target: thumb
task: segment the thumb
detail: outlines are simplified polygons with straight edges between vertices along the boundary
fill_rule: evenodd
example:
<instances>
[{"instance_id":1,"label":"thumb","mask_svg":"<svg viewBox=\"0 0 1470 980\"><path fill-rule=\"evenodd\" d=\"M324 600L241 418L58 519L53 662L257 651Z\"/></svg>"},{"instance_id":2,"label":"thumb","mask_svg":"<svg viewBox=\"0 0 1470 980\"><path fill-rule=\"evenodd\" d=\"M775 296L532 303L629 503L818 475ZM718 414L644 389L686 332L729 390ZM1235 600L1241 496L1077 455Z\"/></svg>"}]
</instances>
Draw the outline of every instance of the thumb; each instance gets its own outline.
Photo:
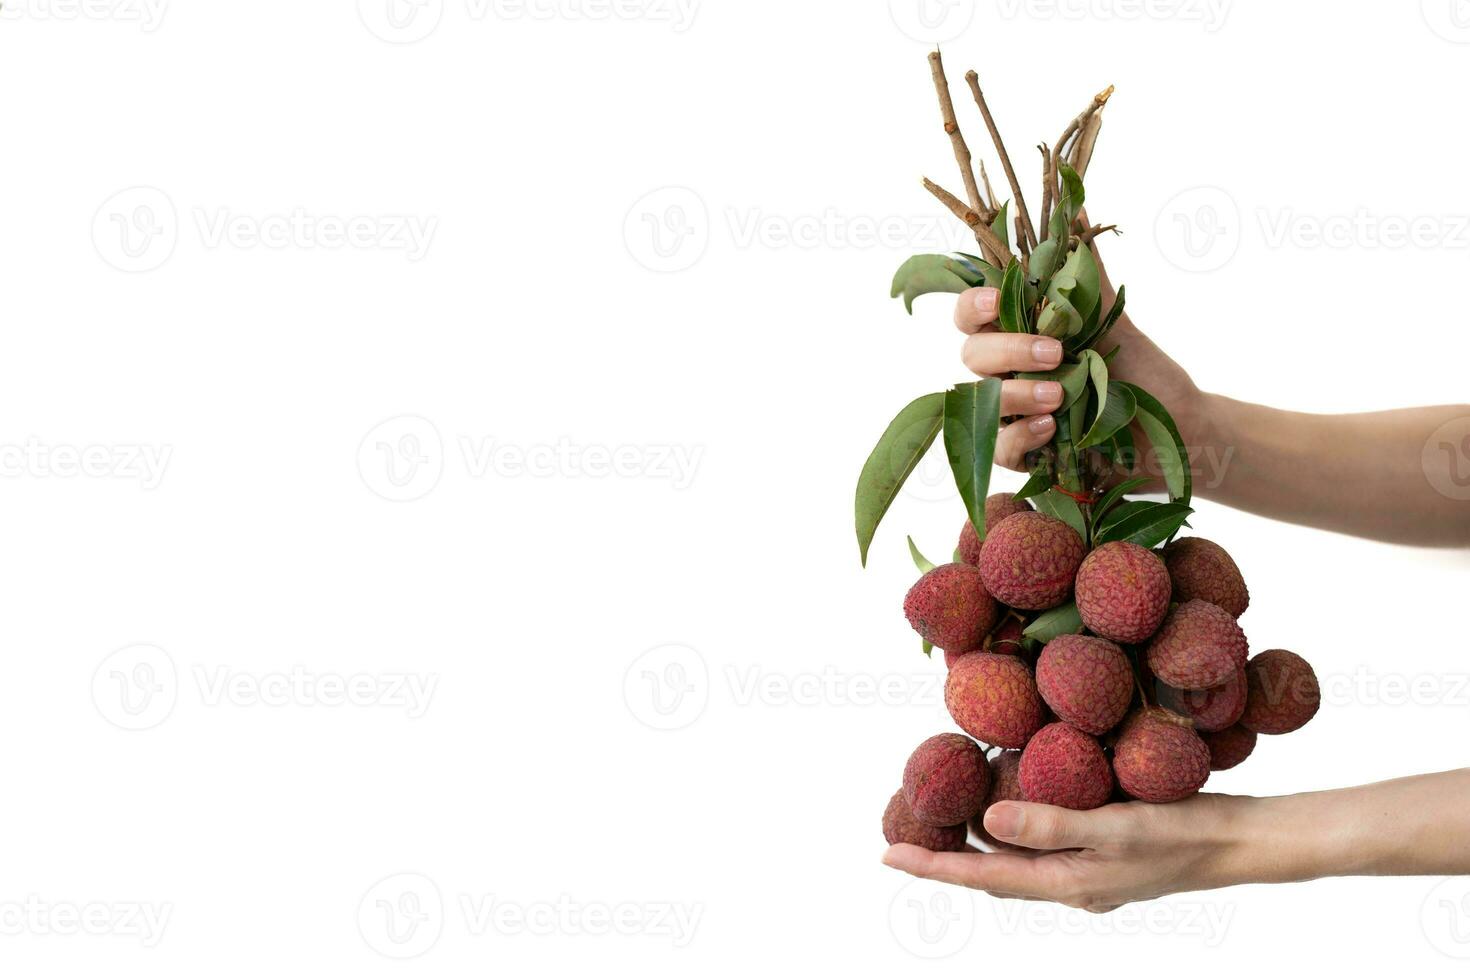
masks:
<instances>
[{"instance_id":1,"label":"thumb","mask_svg":"<svg viewBox=\"0 0 1470 980\"><path fill-rule=\"evenodd\" d=\"M1107 808L1085 811L1080 811L1044 804L1004 801L992 805L986 812L983 819L985 830L997 839L1011 844L1042 850L1051 850L1095 847L1112 837L1112 815L1105 812Z\"/></svg>"}]
</instances>

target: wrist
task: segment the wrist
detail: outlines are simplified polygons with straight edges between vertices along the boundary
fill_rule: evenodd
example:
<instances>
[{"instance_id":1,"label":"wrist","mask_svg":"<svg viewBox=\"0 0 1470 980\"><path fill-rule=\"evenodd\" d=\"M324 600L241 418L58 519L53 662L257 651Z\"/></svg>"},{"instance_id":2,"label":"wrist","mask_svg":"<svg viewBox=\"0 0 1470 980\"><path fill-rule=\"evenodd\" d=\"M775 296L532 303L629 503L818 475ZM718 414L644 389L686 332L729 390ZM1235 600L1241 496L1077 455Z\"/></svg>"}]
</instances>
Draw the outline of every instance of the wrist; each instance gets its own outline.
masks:
<instances>
[{"instance_id":1,"label":"wrist","mask_svg":"<svg viewBox=\"0 0 1470 980\"><path fill-rule=\"evenodd\" d=\"M1270 883L1305 881L1326 877L1368 873L1379 858L1378 845L1372 835L1359 834L1356 822L1342 819L1344 807L1332 799L1333 793L1309 793L1251 800L1234 836L1238 881Z\"/></svg>"}]
</instances>

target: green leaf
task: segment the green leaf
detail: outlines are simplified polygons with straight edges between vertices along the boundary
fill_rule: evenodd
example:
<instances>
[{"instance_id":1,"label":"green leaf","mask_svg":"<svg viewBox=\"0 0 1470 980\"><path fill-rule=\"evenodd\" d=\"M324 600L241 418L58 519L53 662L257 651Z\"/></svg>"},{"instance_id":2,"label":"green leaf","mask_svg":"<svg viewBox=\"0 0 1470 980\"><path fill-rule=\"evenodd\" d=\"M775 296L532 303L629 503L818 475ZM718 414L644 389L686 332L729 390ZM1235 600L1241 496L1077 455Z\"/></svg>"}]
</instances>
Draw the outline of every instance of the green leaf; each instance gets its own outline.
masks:
<instances>
[{"instance_id":1,"label":"green leaf","mask_svg":"<svg viewBox=\"0 0 1470 980\"><path fill-rule=\"evenodd\" d=\"M978 537L983 541L986 533L984 507L988 490L1000 417L1001 380L995 378L958 386L944 395L943 412L944 443L959 492Z\"/></svg>"},{"instance_id":2,"label":"green leaf","mask_svg":"<svg viewBox=\"0 0 1470 980\"><path fill-rule=\"evenodd\" d=\"M1086 357L1076 363L1066 364L1049 372L1024 372L1017 375L1020 379L1035 381L1054 381L1060 383L1064 390L1064 398L1061 408L1066 409L1083 393L1089 376L1089 370ZM1093 354L1089 350L1083 354Z\"/></svg>"},{"instance_id":3,"label":"green leaf","mask_svg":"<svg viewBox=\"0 0 1470 980\"><path fill-rule=\"evenodd\" d=\"M1006 269L1000 295L1000 321L1002 331L1016 333L1030 333L1027 313L1024 274L1018 261L1013 258Z\"/></svg>"},{"instance_id":4,"label":"green leaf","mask_svg":"<svg viewBox=\"0 0 1470 980\"><path fill-rule=\"evenodd\" d=\"M1144 506L1130 510L1127 515L1100 528L1094 545L1112 541L1125 541L1151 548L1171 538L1181 527L1192 512L1191 508L1182 503L1136 502Z\"/></svg>"},{"instance_id":5,"label":"green leaf","mask_svg":"<svg viewBox=\"0 0 1470 980\"><path fill-rule=\"evenodd\" d=\"M1054 488L1034 498L1037 509L1043 513L1063 521L1073 528L1085 542L1087 537L1087 528L1080 506L1076 500Z\"/></svg>"},{"instance_id":6,"label":"green leaf","mask_svg":"<svg viewBox=\"0 0 1470 980\"><path fill-rule=\"evenodd\" d=\"M1106 316L1090 331L1086 331L1077 338L1073 338L1077 350L1097 346L1103 340L1120 318L1124 309L1126 287L1120 286L1113 304Z\"/></svg>"},{"instance_id":7,"label":"green leaf","mask_svg":"<svg viewBox=\"0 0 1470 980\"><path fill-rule=\"evenodd\" d=\"M1094 538L1096 539L1105 534L1111 526L1143 510L1150 508L1154 502L1143 500L1124 500L1113 507L1106 517L1096 522Z\"/></svg>"},{"instance_id":8,"label":"green leaf","mask_svg":"<svg viewBox=\"0 0 1470 980\"><path fill-rule=\"evenodd\" d=\"M983 285L998 289L1001 288L1004 272L980 257L958 251L955 255L979 271L984 277Z\"/></svg>"},{"instance_id":9,"label":"green leaf","mask_svg":"<svg viewBox=\"0 0 1470 980\"><path fill-rule=\"evenodd\" d=\"M892 420L865 463L858 481L855 497L855 524L862 562L865 567L869 547L879 524L904 483L932 444L943 424L945 394L935 393L914 400Z\"/></svg>"},{"instance_id":10,"label":"green leaf","mask_svg":"<svg viewBox=\"0 0 1470 980\"><path fill-rule=\"evenodd\" d=\"M1170 498L1176 502L1188 504L1192 497L1192 478L1188 450L1173 419L1163 405L1140 387L1124 382L1133 393L1137 406L1135 417L1154 449Z\"/></svg>"},{"instance_id":11,"label":"green leaf","mask_svg":"<svg viewBox=\"0 0 1470 980\"><path fill-rule=\"evenodd\" d=\"M1043 335L1066 339L1081 334L1085 322L1098 303L1100 291L1099 272L1088 248L1078 248L1069 255L1061 270L1052 278L1046 293L1049 304L1042 312L1037 322L1037 332Z\"/></svg>"},{"instance_id":12,"label":"green leaf","mask_svg":"<svg viewBox=\"0 0 1470 980\"><path fill-rule=\"evenodd\" d=\"M1054 608L1043 613L1023 630L1023 636L1033 639L1041 643L1047 643L1058 636L1080 632L1083 624L1075 602L1070 602L1065 605Z\"/></svg>"},{"instance_id":13,"label":"green leaf","mask_svg":"<svg viewBox=\"0 0 1470 980\"><path fill-rule=\"evenodd\" d=\"M911 536L907 536L907 541L910 554L921 575L930 571L936 567L934 563L928 560L918 549Z\"/></svg>"},{"instance_id":14,"label":"green leaf","mask_svg":"<svg viewBox=\"0 0 1470 980\"><path fill-rule=\"evenodd\" d=\"M1127 480L1114 486L1106 492L1102 496L1092 508L1092 526L1095 532L1112 508L1122 500L1126 494L1150 482L1146 476Z\"/></svg>"},{"instance_id":15,"label":"green leaf","mask_svg":"<svg viewBox=\"0 0 1470 980\"><path fill-rule=\"evenodd\" d=\"M923 652L926 657L931 657L933 649L934 649L933 644L926 640L922 641L922 648Z\"/></svg>"},{"instance_id":16,"label":"green leaf","mask_svg":"<svg viewBox=\"0 0 1470 980\"><path fill-rule=\"evenodd\" d=\"M1010 247L1010 227L1008 219L1008 213L1009 201L1003 204L991 226L992 231L1009 250Z\"/></svg>"},{"instance_id":17,"label":"green leaf","mask_svg":"<svg viewBox=\"0 0 1470 980\"><path fill-rule=\"evenodd\" d=\"M1131 427L1124 427L1115 433L1112 440L1112 452L1111 457L1114 463L1126 472L1131 472L1137 465L1137 454Z\"/></svg>"},{"instance_id":18,"label":"green leaf","mask_svg":"<svg viewBox=\"0 0 1470 980\"><path fill-rule=\"evenodd\" d=\"M1013 497L1017 500L1026 500L1037 496L1051 489L1055 482L1054 474L1051 469L1051 462L1049 458L1042 460L1032 472L1025 485Z\"/></svg>"},{"instance_id":19,"label":"green leaf","mask_svg":"<svg viewBox=\"0 0 1470 980\"><path fill-rule=\"evenodd\" d=\"M1033 251L1029 263L1031 277L1037 281L1039 289L1044 293L1049 286L1052 277L1066 257L1065 245L1049 237Z\"/></svg>"},{"instance_id":20,"label":"green leaf","mask_svg":"<svg viewBox=\"0 0 1470 980\"><path fill-rule=\"evenodd\" d=\"M912 301L919 296L937 292L959 293L985 282L985 263L938 254L915 255L902 264L896 272L891 286L890 295L895 298L902 296L908 313L912 313Z\"/></svg>"},{"instance_id":21,"label":"green leaf","mask_svg":"<svg viewBox=\"0 0 1470 980\"><path fill-rule=\"evenodd\" d=\"M1081 178L1071 166L1066 163L1061 163L1059 170L1063 186L1061 197L1057 204L1057 209L1066 212L1068 229L1076 219L1085 201L1085 190Z\"/></svg>"},{"instance_id":22,"label":"green leaf","mask_svg":"<svg viewBox=\"0 0 1470 980\"><path fill-rule=\"evenodd\" d=\"M1099 411L1091 427L1086 434L1076 445L1077 449L1087 449L1105 442L1131 422L1136 412L1136 402L1131 391L1119 382L1109 382L1105 388L1106 395L1099 394Z\"/></svg>"}]
</instances>

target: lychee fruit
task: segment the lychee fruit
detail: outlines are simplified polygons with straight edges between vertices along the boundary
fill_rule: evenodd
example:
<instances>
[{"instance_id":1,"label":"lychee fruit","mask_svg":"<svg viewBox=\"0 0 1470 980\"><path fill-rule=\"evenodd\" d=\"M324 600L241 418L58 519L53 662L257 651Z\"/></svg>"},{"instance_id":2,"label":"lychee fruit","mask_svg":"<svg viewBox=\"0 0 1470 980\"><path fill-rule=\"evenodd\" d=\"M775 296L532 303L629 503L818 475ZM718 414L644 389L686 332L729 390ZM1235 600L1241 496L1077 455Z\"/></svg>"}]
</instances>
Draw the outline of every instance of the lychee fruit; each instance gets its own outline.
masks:
<instances>
[{"instance_id":1,"label":"lychee fruit","mask_svg":"<svg viewBox=\"0 0 1470 980\"><path fill-rule=\"evenodd\" d=\"M1171 593L1170 580L1163 561L1149 549L1130 542L1114 541L1103 544L1087 555L1078 570L1075 581L1076 604L1083 623L1093 633L1121 643L1138 643L1152 636L1158 629L1168 611Z\"/></svg>"},{"instance_id":2,"label":"lychee fruit","mask_svg":"<svg viewBox=\"0 0 1470 980\"><path fill-rule=\"evenodd\" d=\"M1210 767L1212 771L1229 770L1242 762L1252 753L1257 741L1256 733L1238 724L1220 731L1201 733L1201 737L1210 752Z\"/></svg>"},{"instance_id":3,"label":"lychee fruit","mask_svg":"<svg viewBox=\"0 0 1470 980\"><path fill-rule=\"evenodd\" d=\"M973 740L956 733L947 733L934 736L921 743L909 758L904 768L902 789L904 797L916 819L931 826L945 827L964 823L979 810L989 789L990 771L984 752Z\"/></svg>"},{"instance_id":4,"label":"lychee fruit","mask_svg":"<svg viewBox=\"0 0 1470 980\"><path fill-rule=\"evenodd\" d=\"M1071 594L1075 574L1085 555L1085 547L1080 536L1066 523L1043 514L1028 511L1007 516L991 530L981 548L978 565L985 587L994 598L1011 607L1027 610L1046 610L1065 602Z\"/></svg>"},{"instance_id":5,"label":"lychee fruit","mask_svg":"<svg viewBox=\"0 0 1470 980\"><path fill-rule=\"evenodd\" d=\"M1153 803L1173 802L1197 792L1209 777L1211 753L1187 719L1163 709L1145 708L1136 711L1126 720L1113 747L1113 768L1122 789L1133 798Z\"/></svg>"},{"instance_id":6,"label":"lychee fruit","mask_svg":"<svg viewBox=\"0 0 1470 980\"><path fill-rule=\"evenodd\" d=\"M1011 493L997 493L987 497L984 506L985 520L987 529L992 529L1001 521L1012 514L1030 511L1032 506L1025 500L1016 500ZM960 560L971 565L977 565L981 542L972 522L966 521L959 538L958 549Z\"/></svg>"},{"instance_id":7,"label":"lychee fruit","mask_svg":"<svg viewBox=\"0 0 1470 980\"><path fill-rule=\"evenodd\" d=\"M932 827L919 821L913 814L900 788L890 800L883 814L883 833L888 844L906 843L913 844L934 851L963 851L967 838L967 827L963 824L945 827Z\"/></svg>"},{"instance_id":8,"label":"lychee fruit","mask_svg":"<svg viewBox=\"0 0 1470 980\"><path fill-rule=\"evenodd\" d=\"M1025 747L1019 765L1020 786L1028 801L1081 810L1093 809L1107 802L1112 793L1113 779L1103 750L1095 738L1065 722L1056 722L1041 728Z\"/></svg>"},{"instance_id":9,"label":"lychee fruit","mask_svg":"<svg viewBox=\"0 0 1470 980\"><path fill-rule=\"evenodd\" d=\"M1006 801L1024 802L1026 798L1019 782L1019 766L1022 752L1018 750L1005 750L989 760L991 771L990 789L980 810L969 821L970 830L991 847L999 850L1028 851L1032 849L997 840L985 830L983 823L985 813L995 803Z\"/></svg>"},{"instance_id":10,"label":"lychee fruit","mask_svg":"<svg viewBox=\"0 0 1470 980\"><path fill-rule=\"evenodd\" d=\"M978 649L986 636L994 627L999 614L998 606L985 587L977 568L961 563L952 563L937 567L924 574L907 593L904 603L905 613L910 623L923 639L942 650L967 651Z\"/></svg>"},{"instance_id":11,"label":"lychee fruit","mask_svg":"<svg viewBox=\"0 0 1470 980\"><path fill-rule=\"evenodd\" d=\"M1186 690L1200 690L1225 684L1245 663L1248 653L1247 639L1234 618L1222 608L1203 600L1194 599L1177 606L1166 618L1147 648L1147 662L1154 674L1167 685Z\"/></svg>"},{"instance_id":12,"label":"lychee fruit","mask_svg":"<svg viewBox=\"0 0 1470 980\"><path fill-rule=\"evenodd\" d=\"M1108 639L1080 635L1063 635L1052 639L1043 649L1036 665L1036 681L1041 697L1059 719L1091 735L1102 735L1116 725L1126 713L1132 699L1135 683L1131 664L1123 650Z\"/></svg>"},{"instance_id":13,"label":"lychee fruit","mask_svg":"<svg viewBox=\"0 0 1470 980\"><path fill-rule=\"evenodd\" d=\"M1249 605L1249 593L1236 563L1222 547L1210 540L1197 537L1177 539L1163 550L1164 559L1173 589L1173 596L1179 603L1199 598L1221 607L1232 616L1238 618Z\"/></svg>"},{"instance_id":14,"label":"lychee fruit","mask_svg":"<svg viewBox=\"0 0 1470 980\"><path fill-rule=\"evenodd\" d=\"M1015 615L1004 618L987 639L984 648L990 652L1020 656L1025 652L1022 643L1026 623Z\"/></svg>"},{"instance_id":15,"label":"lychee fruit","mask_svg":"<svg viewBox=\"0 0 1470 980\"><path fill-rule=\"evenodd\" d=\"M1245 669L1236 672L1225 684L1196 691L1187 691L1159 685L1157 694L1159 705L1193 720L1197 730L1201 732L1218 732L1233 726L1239 721L1247 703L1247 683Z\"/></svg>"},{"instance_id":16,"label":"lychee fruit","mask_svg":"<svg viewBox=\"0 0 1470 980\"><path fill-rule=\"evenodd\" d=\"M1032 675L1023 662L1016 657L989 653L973 653L957 659L949 671L945 687L945 703L952 717L962 730L984 743L1005 748L1021 749L1044 722L1044 708Z\"/></svg>"},{"instance_id":17,"label":"lychee fruit","mask_svg":"<svg viewBox=\"0 0 1470 980\"><path fill-rule=\"evenodd\" d=\"M1295 731L1310 721L1320 707L1320 685L1313 669L1303 658L1290 651L1276 649L1266 651L1250 659L1246 666L1248 690L1246 706L1240 720L1241 725L1259 734L1276 735Z\"/></svg>"}]
</instances>

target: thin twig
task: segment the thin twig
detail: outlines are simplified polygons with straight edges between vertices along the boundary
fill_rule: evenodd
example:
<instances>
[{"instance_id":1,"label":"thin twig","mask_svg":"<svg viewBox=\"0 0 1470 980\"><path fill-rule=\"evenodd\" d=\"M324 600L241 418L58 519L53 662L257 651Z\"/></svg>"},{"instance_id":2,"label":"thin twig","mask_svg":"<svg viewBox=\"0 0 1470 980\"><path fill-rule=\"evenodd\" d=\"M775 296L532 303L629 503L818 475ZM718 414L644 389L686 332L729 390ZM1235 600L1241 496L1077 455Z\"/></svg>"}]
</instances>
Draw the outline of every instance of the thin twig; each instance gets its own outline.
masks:
<instances>
[{"instance_id":1,"label":"thin twig","mask_svg":"<svg viewBox=\"0 0 1470 980\"><path fill-rule=\"evenodd\" d=\"M977 106L980 110L997 151L1011 187L1018 211L1024 223L1027 236L1033 246L1038 243L1035 229L1032 224L1025 201L1013 168L1009 156L979 84L977 72L971 70L966 73L966 78Z\"/></svg>"},{"instance_id":2,"label":"thin twig","mask_svg":"<svg viewBox=\"0 0 1470 980\"><path fill-rule=\"evenodd\" d=\"M1081 243L1086 244L1090 243L1097 237L1102 234L1110 232L1117 233L1117 224L1105 225L1093 226L1082 231L1078 236Z\"/></svg>"},{"instance_id":3,"label":"thin twig","mask_svg":"<svg viewBox=\"0 0 1470 980\"><path fill-rule=\"evenodd\" d=\"M987 260L1001 269L1006 268L1014 256L1001 240L995 234L977 211L969 207L957 197L926 177L922 180L924 187L972 230L987 255Z\"/></svg>"},{"instance_id":4,"label":"thin twig","mask_svg":"<svg viewBox=\"0 0 1470 980\"><path fill-rule=\"evenodd\" d=\"M973 170L971 154L960 130L956 118L940 52L936 50L928 55L932 76L939 102L944 129L950 138L961 176L971 207L978 212L984 212L989 206L981 196Z\"/></svg>"},{"instance_id":5,"label":"thin twig","mask_svg":"<svg viewBox=\"0 0 1470 980\"><path fill-rule=\"evenodd\" d=\"M1097 94L1087 108L1069 123L1048 157L1048 168L1046 176L1046 186L1049 191L1057 187L1060 162L1067 143L1107 102L1115 88L1110 85L1107 89Z\"/></svg>"},{"instance_id":6,"label":"thin twig","mask_svg":"<svg viewBox=\"0 0 1470 980\"><path fill-rule=\"evenodd\" d=\"M1043 230L1049 232L1054 186L1050 171L1050 158L1048 148L1042 144L1038 144L1037 148L1041 155L1043 163L1042 168L1043 200L1041 216Z\"/></svg>"},{"instance_id":7,"label":"thin twig","mask_svg":"<svg viewBox=\"0 0 1470 980\"><path fill-rule=\"evenodd\" d=\"M1098 110L1084 125L1075 140L1069 155L1069 161L1072 167L1084 181L1102 124L1102 111Z\"/></svg>"},{"instance_id":8,"label":"thin twig","mask_svg":"<svg viewBox=\"0 0 1470 980\"><path fill-rule=\"evenodd\" d=\"M989 202L990 219L993 221L994 215L999 209L999 205L998 200L990 183L983 159L979 163L981 178L987 201Z\"/></svg>"},{"instance_id":9,"label":"thin twig","mask_svg":"<svg viewBox=\"0 0 1470 980\"><path fill-rule=\"evenodd\" d=\"M1029 273L1029 261L1031 250L1029 242L1022 219L1018 215L1013 218L1015 239L1022 254L1022 263Z\"/></svg>"}]
</instances>

